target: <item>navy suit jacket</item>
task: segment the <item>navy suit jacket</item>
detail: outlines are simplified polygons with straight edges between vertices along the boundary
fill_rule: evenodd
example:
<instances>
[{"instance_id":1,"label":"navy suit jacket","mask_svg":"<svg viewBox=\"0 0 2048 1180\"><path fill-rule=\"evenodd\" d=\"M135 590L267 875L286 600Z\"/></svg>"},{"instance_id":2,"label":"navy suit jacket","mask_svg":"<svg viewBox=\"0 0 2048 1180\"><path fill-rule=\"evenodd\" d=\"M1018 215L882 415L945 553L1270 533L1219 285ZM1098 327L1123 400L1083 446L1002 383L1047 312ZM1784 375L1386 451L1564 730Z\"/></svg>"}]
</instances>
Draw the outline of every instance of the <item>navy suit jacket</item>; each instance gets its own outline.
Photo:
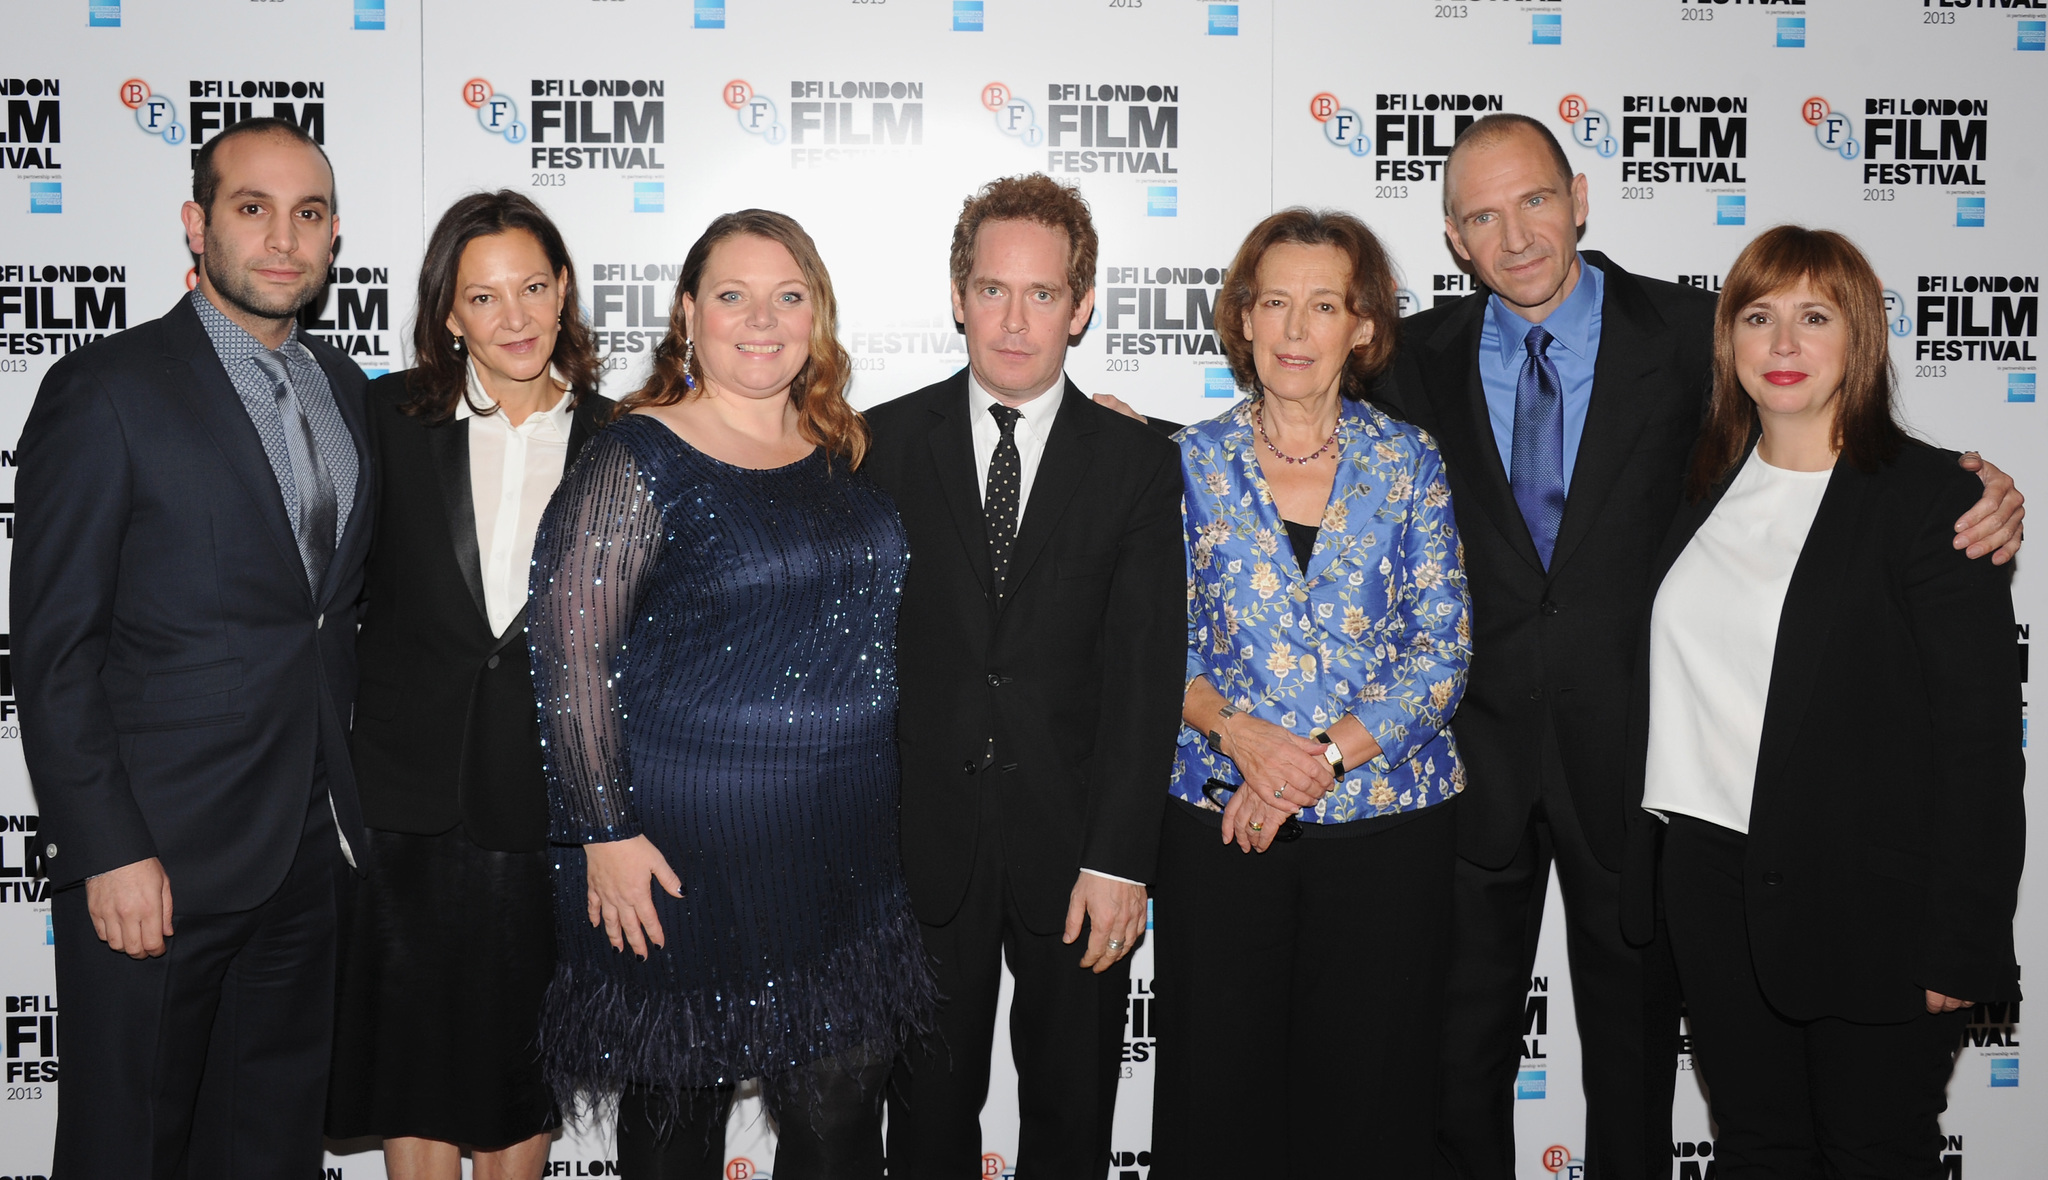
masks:
<instances>
[{"instance_id":1,"label":"navy suit jacket","mask_svg":"<svg viewBox=\"0 0 2048 1180\"><path fill-rule=\"evenodd\" d=\"M337 824L353 850L365 847L347 737L356 686L355 638L364 562L378 494L360 370L335 349L311 337L302 340L322 367L362 460L353 507L322 587L309 588L278 485L256 432L196 313L182 300L164 317L80 349L53 366L43 382L20 438L16 536L11 573L13 657L27 766L39 805L46 870L56 889L151 856L162 859L178 913L221 913L254 908L276 890L292 864L313 797L316 757L323 759Z\"/></svg>"}]
</instances>

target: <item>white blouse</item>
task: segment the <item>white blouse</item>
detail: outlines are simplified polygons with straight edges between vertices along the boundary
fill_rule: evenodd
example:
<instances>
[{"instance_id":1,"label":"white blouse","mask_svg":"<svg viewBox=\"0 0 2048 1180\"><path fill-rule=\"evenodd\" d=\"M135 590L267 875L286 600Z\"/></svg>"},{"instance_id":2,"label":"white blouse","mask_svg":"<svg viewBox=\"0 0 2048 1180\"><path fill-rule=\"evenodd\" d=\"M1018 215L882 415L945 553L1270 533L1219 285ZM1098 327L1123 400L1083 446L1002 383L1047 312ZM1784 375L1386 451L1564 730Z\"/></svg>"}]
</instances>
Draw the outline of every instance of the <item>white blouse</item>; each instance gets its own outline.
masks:
<instances>
[{"instance_id":1,"label":"white blouse","mask_svg":"<svg viewBox=\"0 0 2048 1180\"><path fill-rule=\"evenodd\" d=\"M1832 473L1779 470L1752 453L1728 490L1666 575L1653 605L1650 663L1650 721L1644 807L1654 812L1682 814L1747 833L1760 741L1784 596Z\"/></svg>"},{"instance_id":2,"label":"white blouse","mask_svg":"<svg viewBox=\"0 0 2048 1180\"><path fill-rule=\"evenodd\" d=\"M573 412L567 391L552 409L531 414L519 426L512 426L503 412L477 414L470 405L489 407L497 405L480 383L473 359L469 364L468 398L458 400L454 418L469 421L467 432L472 499L487 614L492 631L501 635L518 615L528 598L528 576L539 520L564 473Z\"/></svg>"}]
</instances>

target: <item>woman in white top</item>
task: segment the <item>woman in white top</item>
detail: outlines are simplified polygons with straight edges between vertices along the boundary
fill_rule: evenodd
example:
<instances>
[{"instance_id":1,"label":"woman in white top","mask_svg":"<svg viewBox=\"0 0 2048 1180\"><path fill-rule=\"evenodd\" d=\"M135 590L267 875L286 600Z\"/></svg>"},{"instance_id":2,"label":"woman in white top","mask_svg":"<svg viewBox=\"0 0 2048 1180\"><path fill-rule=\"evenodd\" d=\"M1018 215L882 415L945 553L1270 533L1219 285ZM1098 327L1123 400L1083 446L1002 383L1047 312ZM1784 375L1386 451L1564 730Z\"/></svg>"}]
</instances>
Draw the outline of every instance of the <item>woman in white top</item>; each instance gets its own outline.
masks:
<instances>
[{"instance_id":1,"label":"woman in white top","mask_svg":"<svg viewBox=\"0 0 2048 1180\"><path fill-rule=\"evenodd\" d=\"M1649 627L1645 808L1665 822L1658 874L1699 1067L1711 1097L1721 1177L1934 1177L1947 1078L1969 1005L2020 999L2011 927L2023 850L2020 680L2006 572L1959 552L1951 523L1982 491L1954 455L1909 438L1894 418L1881 284L1861 252L1841 235L1782 225L1757 237L1728 272L1716 316L1714 399L1690 475L1690 505L1675 522Z\"/></svg>"},{"instance_id":2,"label":"woman in white top","mask_svg":"<svg viewBox=\"0 0 2048 1180\"><path fill-rule=\"evenodd\" d=\"M476 1180L541 1176L558 1111L542 1076L536 1041L541 1003L555 964L546 789L526 633L528 577L539 519L577 451L611 416L613 404L596 394L598 357L579 311L575 271L559 231L531 200L511 190L465 196L446 212L432 234L420 272L414 368L372 382L368 400L384 490L366 577L367 613L357 642L361 681L351 739L369 837L367 875L357 886L343 967L327 1128L333 1137L382 1136L387 1172L396 1180L457 1180L468 1147Z\"/></svg>"}]
</instances>

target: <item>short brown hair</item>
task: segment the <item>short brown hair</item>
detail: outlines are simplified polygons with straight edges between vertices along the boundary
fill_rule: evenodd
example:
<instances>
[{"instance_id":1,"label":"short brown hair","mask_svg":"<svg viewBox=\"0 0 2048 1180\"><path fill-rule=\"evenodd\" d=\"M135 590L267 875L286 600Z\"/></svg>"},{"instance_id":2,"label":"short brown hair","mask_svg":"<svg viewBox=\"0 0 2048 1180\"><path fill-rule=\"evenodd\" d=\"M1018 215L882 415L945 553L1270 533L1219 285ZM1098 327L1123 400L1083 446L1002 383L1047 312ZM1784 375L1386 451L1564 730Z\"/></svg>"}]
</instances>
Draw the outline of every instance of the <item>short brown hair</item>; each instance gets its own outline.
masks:
<instances>
[{"instance_id":1,"label":"short brown hair","mask_svg":"<svg viewBox=\"0 0 2048 1180\"><path fill-rule=\"evenodd\" d=\"M1740 382L1735 366L1733 335L1738 320L1751 304L1807 280L1818 294L1834 303L1843 317L1847 345L1841 385L1835 396L1834 443L1851 465L1866 473L1893 459L1910 437L1897 421L1882 283L1864 254L1847 237L1835 232L1781 224L1762 233L1742 251L1724 278L1715 315L1713 389L1709 410L1688 478L1688 496L1699 500L1740 460L1759 421L1755 404Z\"/></svg>"},{"instance_id":2,"label":"short brown hair","mask_svg":"<svg viewBox=\"0 0 2048 1180\"><path fill-rule=\"evenodd\" d=\"M689 330L682 297L698 298L709 255L718 244L745 234L776 242L788 250L808 286L814 314L806 361L788 387L802 436L832 455L843 456L857 469L867 450L870 435L864 419L845 399L852 372L849 355L837 339L836 300L828 271L811 236L792 217L764 209L748 209L717 216L687 252L673 297L669 327L655 350L649 382L620 401L619 414L641 407L672 405L698 395L703 377L695 360L685 369Z\"/></svg>"},{"instance_id":3,"label":"short brown hair","mask_svg":"<svg viewBox=\"0 0 2048 1180\"><path fill-rule=\"evenodd\" d=\"M210 225L212 209L222 179L214 161L221 145L235 138L250 135L265 135L313 147L330 169L329 216L334 214L338 199L332 164L320 142L291 120L270 116L264 116L237 122L222 130L199 149L193 159L193 202L201 208L206 223Z\"/></svg>"},{"instance_id":4,"label":"short brown hair","mask_svg":"<svg viewBox=\"0 0 2048 1180\"><path fill-rule=\"evenodd\" d=\"M431 233L419 272L413 338L415 365L406 382L408 397L403 411L432 423L445 422L454 414L458 398L467 398L467 354L457 351L446 324L456 300L459 264L468 245L479 238L524 231L537 240L552 270L563 277L563 306L550 363L569 384L572 403L597 390L600 377L599 362L592 334L583 317L575 268L560 232L545 212L521 192L506 190L473 193L459 199L446 210ZM471 404L472 413L496 412Z\"/></svg>"},{"instance_id":5,"label":"short brown hair","mask_svg":"<svg viewBox=\"0 0 2048 1180\"><path fill-rule=\"evenodd\" d=\"M1355 216L1339 211L1292 207L1275 213L1256 225L1241 245L1225 277L1215 310L1214 326L1238 387L1261 394L1250 340L1244 334L1244 318L1257 297L1258 268L1269 249L1282 243L1334 246L1347 257L1351 271L1345 299L1348 312L1373 324L1372 340L1352 351L1345 364L1341 392L1352 400L1364 400L1371 382L1389 364L1395 348L1399 319L1397 287L1387 253L1373 232Z\"/></svg>"},{"instance_id":6,"label":"short brown hair","mask_svg":"<svg viewBox=\"0 0 2048 1180\"><path fill-rule=\"evenodd\" d=\"M978 234L985 222L1010 220L1027 221L1066 233L1069 245L1067 282L1076 301L1093 289L1099 242L1086 201L1077 190L1038 172L994 180L965 200L954 230L950 254L951 280L955 291L963 293L970 280Z\"/></svg>"},{"instance_id":7,"label":"short brown hair","mask_svg":"<svg viewBox=\"0 0 2048 1180\"><path fill-rule=\"evenodd\" d=\"M1477 119L1456 135L1450 152L1445 160L1441 196L1445 216L1452 216L1449 179L1451 164L1461 150L1489 146L1517 133L1532 133L1546 146L1559 174L1561 191L1569 190L1576 171L1554 133L1541 121L1526 115L1510 112L1496 112Z\"/></svg>"}]
</instances>

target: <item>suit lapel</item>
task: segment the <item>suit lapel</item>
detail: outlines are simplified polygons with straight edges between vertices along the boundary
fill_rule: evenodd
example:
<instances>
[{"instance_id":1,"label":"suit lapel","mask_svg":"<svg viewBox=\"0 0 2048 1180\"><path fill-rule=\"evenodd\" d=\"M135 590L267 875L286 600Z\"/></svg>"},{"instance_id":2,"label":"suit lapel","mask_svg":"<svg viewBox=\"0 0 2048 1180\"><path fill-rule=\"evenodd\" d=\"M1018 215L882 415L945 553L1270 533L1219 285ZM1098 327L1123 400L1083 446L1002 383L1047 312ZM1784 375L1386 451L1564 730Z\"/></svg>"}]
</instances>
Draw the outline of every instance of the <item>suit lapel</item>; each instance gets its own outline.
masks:
<instances>
[{"instance_id":1,"label":"suit lapel","mask_svg":"<svg viewBox=\"0 0 2048 1180\"><path fill-rule=\"evenodd\" d=\"M452 419L446 422L425 427L424 432L440 492L441 506L451 542L453 556L479 617L488 623L488 610L481 579L480 546L475 527L475 514L467 440L470 423L467 419Z\"/></svg>"},{"instance_id":2,"label":"suit lapel","mask_svg":"<svg viewBox=\"0 0 2048 1180\"><path fill-rule=\"evenodd\" d=\"M1462 458L1465 490L1494 521L1500 534L1508 539L1513 549L1540 574L1543 566L1511 488L1491 426L1478 360L1481 337L1481 318L1485 313L1487 296L1483 293L1473 296L1458 314L1450 315L1425 344L1431 397L1437 404L1439 430L1448 453Z\"/></svg>"},{"instance_id":3,"label":"suit lapel","mask_svg":"<svg viewBox=\"0 0 2048 1180\"><path fill-rule=\"evenodd\" d=\"M368 439L367 406L361 393L363 378L360 369L343 357L330 358L322 352L307 347L327 377L331 396L356 448L358 471L349 519L330 562L318 598L319 603L325 604L332 587L344 570L360 566L366 555L374 524L376 461ZM353 397L347 393L351 386L357 391Z\"/></svg>"},{"instance_id":4,"label":"suit lapel","mask_svg":"<svg viewBox=\"0 0 2048 1180\"><path fill-rule=\"evenodd\" d=\"M1769 796L1763 788L1768 775L1787 755L1805 714L1838 609L1841 583L1850 560L1873 480L1842 460L1838 460L1798 559L1781 608L1758 757L1753 809Z\"/></svg>"},{"instance_id":5,"label":"suit lapel","mask_svg":"<svg viewBox=\"0 0 2048 1180\"><path fill-rule=\"evenodd\" d=\"M1634 451L1633 445L1652 415L1657 399L1643 395L1642 389L1673 351L1667 328L1629 274L1610 264L1601 266L1605 281L1600 338L1593 387L1550 571L1559 570L1591 528ZM1586 264L1605 263L1604 257L1588 252Z\"/></svg>"},{"instance_id":6,"label":"suit lapel","mask_svg":"<svg viewBox=\"0 0 2048 1180\"><path fill-rule=\"evenodd\" d=\"M174 382L244 489L258 505L266 526L265 531L293 570L299 571L298 584L305 586L304 568L280 489L261 440L195 311L182 299L164 319L173 339L173 350L165 359L188 369L195 379L189 383Z\"/></svg>"},{"instance_id":7,"label":"suit lapel","mask_svg":"<svg viewBox=\"0 0 2048 1180\"><path fill-rule=\"evenodd\" d=\"M1029 500L1025 507L1011 561L1010 586L1019 586L1043 551L1092 464L1093 450L1086 437L1096 432L1088 411L1093 404L1068 381L1061 394L1062 401L1041 455Z\"/></svg>"},{"instance_id":8,"label":"suit lapel","mask_svg":"<svg viewBox=\"0 0 2048 1180\"><path fill-rule=\"evenodd\" d=\"M967 370L963 368L940 393L931 411L935 419L927 440L942 499L947 505L984 597L991 596L993 577L989 553L986 521L983 511L976 472L968 404Z\"/></svg>"}]
</instances>

